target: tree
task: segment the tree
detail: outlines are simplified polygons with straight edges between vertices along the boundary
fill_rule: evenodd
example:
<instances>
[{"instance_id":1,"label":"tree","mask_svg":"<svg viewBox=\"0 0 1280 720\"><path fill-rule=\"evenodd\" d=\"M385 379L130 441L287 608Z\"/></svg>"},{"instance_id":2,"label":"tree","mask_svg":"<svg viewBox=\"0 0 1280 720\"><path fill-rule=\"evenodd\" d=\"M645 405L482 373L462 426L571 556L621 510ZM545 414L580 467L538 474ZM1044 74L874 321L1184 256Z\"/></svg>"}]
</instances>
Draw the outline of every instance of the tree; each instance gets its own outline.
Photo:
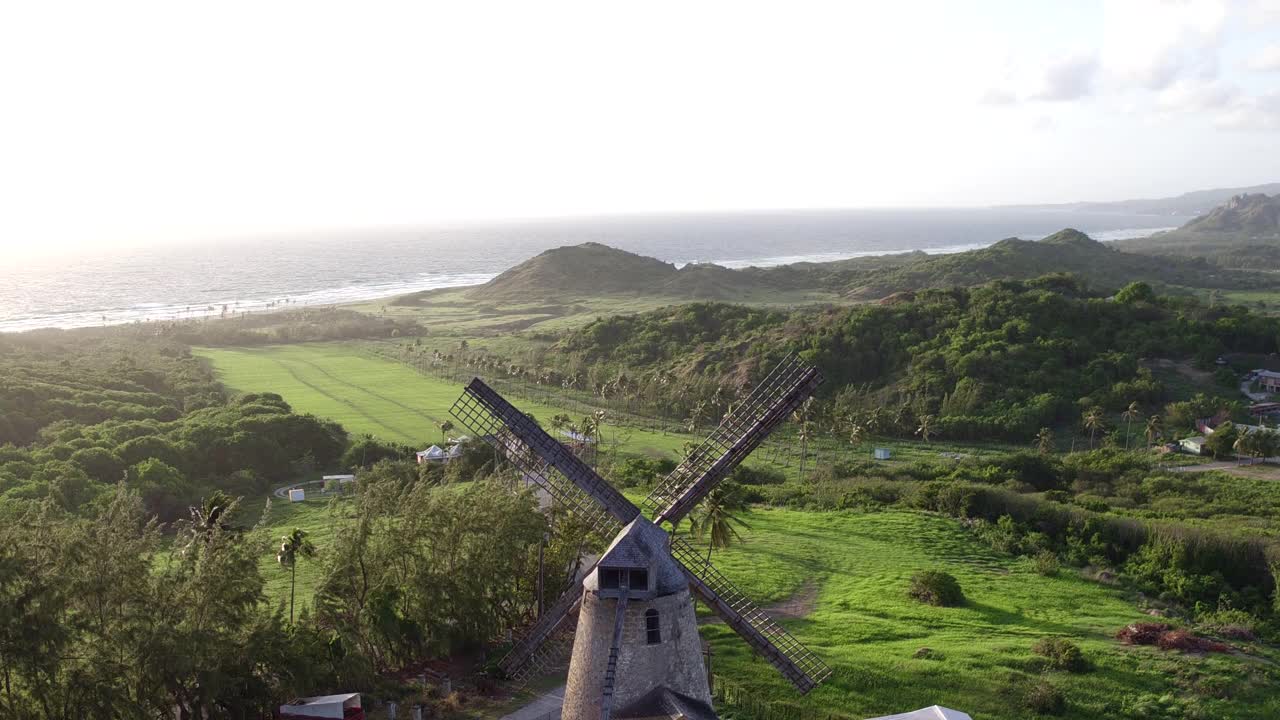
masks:
<instances>
[{"instance_id":1,"label":"tree","mask_svg":"<svg viewBox=\"0 0 1280 720\"><path fill-rule=\"evenodd\" d=\"M1040 454L1047 455L1052 452L1054 440L1052 430L1047 427L1042 427L1036 435L1036 447Z\"/></svg>"},{"instance_id":2,"label":"tree","mask_svg":"<svg viewBox=\"0 0 1280 720\"><path fill-rule=\"evenodd\" d=\"M1152 415L1147 421L1145 433L1147 441L1149 446L1154 446L1157 440L1161 438L1163 434L1163 422L1161 416L1157 415Z\"/></svg>"},{"instance_id":3,"label":"tree","mask_svg":"<svg viewBox=\"0 0 1280 720\"><path fill-rule=\"evenodd\" d=\"M1094 406L1085 412L1082 418L1083 427L1090 432L1090 449L1093 449L1097 432L1105 427L1105 415L1100 407Z\"/></svg>"},{"instance_id":4,"label":"tree","mask_svg":"<svg viewBox=\"0 0 1280 720\"><path fill-rule=\"evenodd\" d=\"M849 442L857 448L864 442L867 432L867 427L856 420L851 419L848 424L849 428Z\"/></svg>"},{"instance_id":5,"label":"tree","mask_svg":"<svg viewBox=\"0 0 1280 720\"><path fill-rule=\"evenodd\" d=\"M919 435L926 443L930 443L930 438L936 433L936 419L934 415L928 414L919 418L919 424L915 434Z\"/></svg>"},{"instance_id":6,"label":"tree","mask_svg":"<svg viewBox=\"0 0 1280 720\"><path fill-rule=\"evenodd\" d=\"M447 443L447 434L455 428L454 424L448 420L437 422L437 424L441 433L442 445Z\"/></svg>"},{"instance_id":7,"label":"tree","mask_svg":"<svg viewBox=\"0 0 1280 720\"><path fill-rule=\"evenodd\" d=\"M1126 421L1125 447L1127 451L1130 447L1131 429L1133 420L1140 416L1140 406L1136 401L1132 401L1122 414L1122 418Z\"/></svg>"},{"instance_id":8,"label":"tree","mask_svg":"<svg viewBox=\"0 0 1280 720\"><path fill-rule=\"evenodd\" d=\"M277 554L277 560L280 565L288 569L290 573L290 624L294 619L294 603L295 595L297 558L302 557L309 558L315 556L315 547L307 538L307 533L303 530L296 528L290 533L282 537L280 550Z\"/></svg>"},{"instance_id":9,"label":"tree","mask_svg":"<svg viewBox=\"0 0 1280 720\"><path fill-rule=\"evenodd\" d=\"M189 538L183 552L188 554L199 545L208 543L221 532L232 529L229 520L230 511L235 507L235 501L220 490L216 490L208 496L202 498L200 506L189 508L190 520L184 524Z\"/></svg>"},{"instance_id":10,"label":"tree","mask_svg":"<svg viewBox=\"0 0 1280 720\"><path fill-rule=\"evenodd\" d=\"M735 485L727 481L715 487L701 502L691 520L693 533L698 540L708 542L707 560L710 561L713 549L724 549L743 539L736 528L749 528L748 524L734 513L746 508Z\"/></svg>"}]
</instances>

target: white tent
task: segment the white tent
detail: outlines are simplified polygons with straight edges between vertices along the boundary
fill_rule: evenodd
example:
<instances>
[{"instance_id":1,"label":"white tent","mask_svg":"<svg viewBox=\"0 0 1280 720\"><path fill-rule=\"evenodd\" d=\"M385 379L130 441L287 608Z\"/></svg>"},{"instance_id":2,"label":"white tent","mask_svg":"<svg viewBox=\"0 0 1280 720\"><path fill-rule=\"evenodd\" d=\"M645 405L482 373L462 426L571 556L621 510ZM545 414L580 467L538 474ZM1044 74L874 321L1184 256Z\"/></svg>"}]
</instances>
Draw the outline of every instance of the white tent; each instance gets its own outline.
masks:
<instances>
[{"instance_id":1,"label":"white tent","mask_svg":"<svg viewBox=\"0 0 1280 720\"><path fill-rule=\"evenodd\" d=\"M361 707L360 694L350 693L346 694L311 697L296 699L287 704L280 706L280 714L282 718L297 719L346 718L348 720L361 720L365 717Z\"/></svg>"},{"instance_id":2,"label":"white tent","mask_svg":"<svg viewBox=\"0 0 1280 720\"><path fill-rule=\"evenodd\" d=\"M874 718L869 720L972 720L971 716L965 713L935 705L912 712Z\"/></svg>"},{"instance_id":3,"label":"white tent","mask_svg":"<svg viewBox=\"0 0 1280 720\"><path fill-rule=\"evenodd\" d=\"M440 460L445 458L445 451L436 445L433 445L422 451L416 453L418 463Z\"/></svg>"}]
</instances>

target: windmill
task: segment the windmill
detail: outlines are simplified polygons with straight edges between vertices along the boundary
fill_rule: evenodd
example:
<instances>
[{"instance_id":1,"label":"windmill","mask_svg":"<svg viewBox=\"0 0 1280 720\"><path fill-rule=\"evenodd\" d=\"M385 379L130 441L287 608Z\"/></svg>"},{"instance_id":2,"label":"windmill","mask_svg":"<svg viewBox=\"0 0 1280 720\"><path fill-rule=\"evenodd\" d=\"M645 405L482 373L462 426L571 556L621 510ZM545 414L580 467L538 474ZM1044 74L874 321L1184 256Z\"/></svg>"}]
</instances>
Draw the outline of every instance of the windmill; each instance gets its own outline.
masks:
<instances>
[{"instance_id":1,"label":"windmill","mask_svg":"<svg viewBox=\"0 0 1280 720\"><path fill-rule=\"evenodd\" d=\"M691 597L695 595L802 693L810 691L831 673L819 658L759 608L684 539L661 530L661 523L676 525L814 392L823 380L820 371L792 356L780 363L673 472L657 484L644 503L654 518L652 522L631 502L570 451L479 379L474 378L450 411L463 424L494 447L554 499L582 515L597 531L617 533L612 543L579 585L570 586L542 615L499 664L511 678L525 681L562 655L577 614L563 715L567 720L661 716L714 717Z\"/></svg>"}]
</instances>

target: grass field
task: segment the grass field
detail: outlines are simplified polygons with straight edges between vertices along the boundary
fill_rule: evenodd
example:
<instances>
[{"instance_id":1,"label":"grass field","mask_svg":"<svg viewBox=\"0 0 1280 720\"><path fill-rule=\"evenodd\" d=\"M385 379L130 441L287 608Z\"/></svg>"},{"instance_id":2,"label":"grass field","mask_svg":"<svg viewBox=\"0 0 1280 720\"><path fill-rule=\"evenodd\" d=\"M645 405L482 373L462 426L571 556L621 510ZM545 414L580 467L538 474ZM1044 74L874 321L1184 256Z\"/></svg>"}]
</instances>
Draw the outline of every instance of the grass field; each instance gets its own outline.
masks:
<instances>
[{"instance_id":1,"label":"grass field","mask_svg":"<svg viewBox=\"0 0 1280 720\"><path fill-rule=\"evenodd\" d=\"M1018 682L1041 677L1029 648L1039 637L1064 636L1077 643L1097 667L1087 674L1050 673L1043 676L1062 690L1069 703L1067 718L1121 717L1118 705L1122 698L1172 692L1196 700L1215 718L1280 718L1280 699L1269 691L1280 676L1274 664L1221 656L1193 657L1119 645L1111 636L1122 625L1145 618L1122 591L1081 578L1068 570L1053 579L1036 574L1029 563L997 555L979 543L955 521L906 512L862 514L768 510L749 513L745 545L716 554L716 564L757 599L767 602L787 597L811 577L821 583L816 609L807 619L790 622L791 630L834 668L832 679L803 699L728 629L714 624L703 629L713 646L717 674L730 678L761 697L860 718L938 704L958 708L985 720L1033 717L1016 699ZM910 600L905 593L910 574L922 569L943 569L957 577L968 599L962 608L935 608ZM934 651L929 659L913 657L922 646ZM1238 698L1233 703L1214 699L1213 694Z\"/></svg>"},{"instance_id":2,"label":"grass field","mask_svg":"<svg viewBox=\"0 0 1280 720\"><path fill-rule=\"evenodd\" d=\"M297 410L336 420L353 434L367 433L383 439L419 446L441 441L437 422L452 420L449 409L462 391L461 385L424 376L402 363L368 356L352 344L327 343L245 348L198 349L197 354L211 360L221 382L237 392L277 392ZM676 456L689 436L628 428L620 431L626 451L641 454ZM520 409L544 420L564 411L543 403L516 402ZM619 430L605 422L603 430L606 440Z\"/></svg>"},{"instance_id":3,"label":"grass field","mask_svg":"<svg viewBox=\"0 0 1280 720\"><path fill-rule=\"evenodd\" d=\"M801 697L726 627L710 623L701 630L713 647L715 672L761 700L858 719L936 704L962 709L983 720L1021 720L1035 715L1022 707L1017 697L1025 683L1044 679L1061 689L1069 704L1064 718L1119 718L1123 699L1170 694L1199 705L1207 718L1280 718L1280 698L1269 691L1280 678L1275 658L1214 655L1200 657L1119 645L1111 636L1126 623L1146 619L1123 589L1083 579L1069 569L1050 579L1037 574L1028 562L999 555L978 542L956 521L913 512L847 513L759 509L745 514L744 544L715 554L714 563L762 605L788 598L809 581L818 585L817 603L811 615L784 624L834 668L833 677L809 696ZM330 539L327 501L316 499L297 504L274 503L270 520L271 532L278 535L298 526L308 530L322 554ZM934 609L906 597L909 575L921 569L943 569L957 577L966 595L965 606ZM1036 640L1049 636L1065 636L1080 646L1096 667L1084 675L1040 671L1030 650ZM262 563L273 601L288 600L288 575L266 556ZM298 605L309 604L318 578L319 560L299 565ZM928 659L914 657L923 646L933 651Z\"/></svg>"}]
</instances>

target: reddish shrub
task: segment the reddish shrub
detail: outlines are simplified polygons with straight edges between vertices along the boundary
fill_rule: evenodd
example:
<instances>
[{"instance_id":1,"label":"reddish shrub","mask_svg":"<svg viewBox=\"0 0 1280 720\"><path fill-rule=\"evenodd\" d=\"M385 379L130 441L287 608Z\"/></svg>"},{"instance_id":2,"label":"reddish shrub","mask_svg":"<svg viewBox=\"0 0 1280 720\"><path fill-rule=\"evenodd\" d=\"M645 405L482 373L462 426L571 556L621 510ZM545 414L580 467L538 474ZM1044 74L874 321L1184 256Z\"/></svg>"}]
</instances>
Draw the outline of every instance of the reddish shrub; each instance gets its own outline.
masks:
<instances>
[{"instance_id":1,"label":"reddish shrub","mask_svg":"<svg viewBox=\"0 0 1280 720\"><path fill-rule=\"evenodd\" d=\"M1230 648L1225 644L1197 636L1188 631L1179 629L1167 632L1160 636L1157 642L1157 646L1165 650L1177 650L1185 652L1227 652Z\"/></svg>"},{"instance_id":2,"label":"reddish shrub","mask_svg":"<svg viewBox=\"0 0 1280 720\"><path fill-rule=\"evenodd\" d=\"M1117 632L1116 636L1122 643L1132 645L1154 645L1158 643L1160 637L1171 629L1169 625L1164 623L1139 622L1131 624Z\"/></svg>"},{"instance_id":3,"label":"reddish shrub","mask_svg":"<svg viewBox=\"0 0 1280 720\"><path fill-rule=\"evenodd\" d=\"M1169 625L1162 623L1133 623L1118 631L1116 636L1122 643L1132 645L1154 645L1165 650L1177 650L1185 652L1225 652L1231 649L1227 645L1201 637L1182 629L1172 629Z\"/></svg>"}]
</instances>

